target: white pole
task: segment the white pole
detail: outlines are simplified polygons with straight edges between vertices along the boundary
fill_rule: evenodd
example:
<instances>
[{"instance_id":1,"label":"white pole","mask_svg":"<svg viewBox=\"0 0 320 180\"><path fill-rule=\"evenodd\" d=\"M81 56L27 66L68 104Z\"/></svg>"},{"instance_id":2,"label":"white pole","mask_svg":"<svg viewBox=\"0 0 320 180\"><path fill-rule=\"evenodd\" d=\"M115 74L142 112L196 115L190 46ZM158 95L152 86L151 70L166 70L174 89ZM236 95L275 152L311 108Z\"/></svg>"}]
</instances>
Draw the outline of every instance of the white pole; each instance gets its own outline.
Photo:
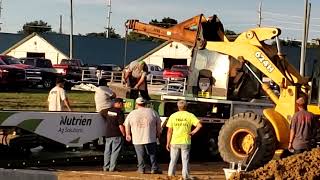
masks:
<instances>
[{"instance_id":1,"label":"white pole","mask_svg":"<svg viewBox=\"0 0 320 180\"><path fill-rule=\"evenodd\" d=\"M302 42L301 49L300 66L300 75L303 76L304 76L304 71L305 55L306 49L307 33L307 27L308 11L308 0L305 0L304 22L304 27L303 34L301 42Z\"/></svg>"},{"instance_id":2,"label":"white pole","mask_svg":"<svg viewBox=\"0 0 320 180\"><path fill-rule=\"evenodd\" d=\"M262 19L262 2L261 0L259 4L258 17L258 27L261 27Z\"/></svg>"},{"instance_id":3,"label":"white pole","mask_svg":"<svg viewBox=\"0 0 320 180\"><path fill-rule=\"evenodd\" d=\"M106 38L109 38L110 34L110 28L111 14L111 0L108 0L108 6L107 4L108 10L107 21L107 25Z\"/></svg>"},{"instance_id":4,"label":"white pole","mask_svg":"<svg viewBox=\"0 0 320 180\"><path fill-rule=\"evenodd\" d=\"M69 53L69 59L73 59L73 0L70 0L70 38Z\"/></svg>"}]
</instances>

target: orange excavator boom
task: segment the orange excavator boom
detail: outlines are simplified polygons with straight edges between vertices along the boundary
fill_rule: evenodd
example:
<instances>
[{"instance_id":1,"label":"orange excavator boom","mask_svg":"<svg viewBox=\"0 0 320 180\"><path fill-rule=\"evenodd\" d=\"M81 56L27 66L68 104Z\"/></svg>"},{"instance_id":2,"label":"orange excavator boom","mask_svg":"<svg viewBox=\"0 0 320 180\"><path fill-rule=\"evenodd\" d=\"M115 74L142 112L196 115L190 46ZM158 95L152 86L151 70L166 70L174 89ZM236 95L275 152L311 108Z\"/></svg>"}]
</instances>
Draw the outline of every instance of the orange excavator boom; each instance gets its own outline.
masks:
<instances>
[{"instance_id":1,"label":"orange excavator boom","mask_svg":"<svg viewBox=\"0 0 320 180\"><path fill-rule=\"evenodd\" d=\"M202 14L201 14L194 17L184 21L180 23L169 28L164 28L149 24L142 23L137 20L127 20L125 25L127 29L131 29L134 32L161 39L171 41L179 42L189 46L194 47L198 44L201 48L205 47L205 42L211 38L204 38L204 30L203 26L209 26L213 27L212 25L213 23L216 28L219 27L221 31L212 31L218 33L219 39L224 39L223 26L215 15L207 20ZM220 26L216 26L218 21ZM213 34L212 32L208 33L209 34Z\"/></svg>"}]
</instances>

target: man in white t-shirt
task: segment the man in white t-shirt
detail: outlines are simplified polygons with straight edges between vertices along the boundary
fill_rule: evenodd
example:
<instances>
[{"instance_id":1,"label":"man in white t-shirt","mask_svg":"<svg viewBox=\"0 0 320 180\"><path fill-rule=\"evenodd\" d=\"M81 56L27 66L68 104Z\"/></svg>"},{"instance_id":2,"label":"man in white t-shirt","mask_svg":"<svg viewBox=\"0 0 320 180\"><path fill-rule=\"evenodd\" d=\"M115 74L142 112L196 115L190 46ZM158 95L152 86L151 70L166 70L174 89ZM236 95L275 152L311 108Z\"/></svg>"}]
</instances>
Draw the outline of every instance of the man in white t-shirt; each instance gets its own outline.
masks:
<instances>
[{"instance_id":1,"label":"man in white t-shirt","mask_svg":"<svg viewBox=\"0 0 320 180\"><path fill-rule=\"evenodd\" d=\"M108 116L107 115L108 109L112 107L112 98L113 100L116 96L116 95L107 85L107 80L103 79L102 78L99 82L99 85L95 92L95 98L96 112L99 112L104 118Z\"/></svg>"},{"instance_id":2,"label":"man in white t-shirt","mask_svg":"<svg viewBox=\"0 0 320 180\"><path fill-rule=\"evenodd\" d=\"M57 78L56 85L49 93L48 100L48 110L51 111L64 111L66 106L68 111L71 111L70 105L64 89L65 80L61 78Z\"/></svg>"},{"instance_id":3,"label":"man in white t-shirt","mask_svg":"<svg viewBox=\"0 0 320 180\"><path fill-rule=\"evenodd\" d=\"M136 105L137 109L134 110L129 113L124 123L126 131L126 140L130 142L132 140L137 156L138 164L138 172L144 174L145 172L145 163L144 158L146 153L149 156L151 164L151 174L163 174L157 162L156 153L157 146L156 141L157 143L157 138L160 138L161 132L161 120L158 114L152 109L146 107L146 100L141 97L136 99Z\"/></svg>"}]
</instances>

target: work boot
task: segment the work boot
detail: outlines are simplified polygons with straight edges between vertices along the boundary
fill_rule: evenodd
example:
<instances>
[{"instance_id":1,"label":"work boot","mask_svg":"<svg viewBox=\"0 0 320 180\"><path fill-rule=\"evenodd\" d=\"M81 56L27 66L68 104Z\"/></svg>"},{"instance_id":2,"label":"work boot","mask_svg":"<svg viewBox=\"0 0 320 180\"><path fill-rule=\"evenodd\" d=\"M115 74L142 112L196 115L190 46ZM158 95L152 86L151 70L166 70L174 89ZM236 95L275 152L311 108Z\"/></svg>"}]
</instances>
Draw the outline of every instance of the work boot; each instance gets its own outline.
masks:
<instances>
[{"instance_id":1,"label":"work boot","mask_svg":"<svg viewBox=\"0 0 320 180\"><path fill-rule=\"evenodd\" d=\"M151 174L162 174L162 171L158 169L159 170L151 170Z\"/></svg>"}]
</instances>

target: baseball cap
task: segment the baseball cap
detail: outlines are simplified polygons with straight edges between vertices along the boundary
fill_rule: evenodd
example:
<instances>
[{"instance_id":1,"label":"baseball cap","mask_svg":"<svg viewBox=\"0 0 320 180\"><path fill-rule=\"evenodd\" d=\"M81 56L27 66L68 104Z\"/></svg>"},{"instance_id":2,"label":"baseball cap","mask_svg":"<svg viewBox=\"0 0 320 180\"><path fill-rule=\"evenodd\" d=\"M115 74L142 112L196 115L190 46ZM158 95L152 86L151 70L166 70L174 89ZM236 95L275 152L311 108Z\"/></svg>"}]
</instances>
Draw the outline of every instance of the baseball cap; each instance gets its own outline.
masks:
<instances>
[{"instance_id":1,"label":"baseball cap","mask_svg":"<svg viewBox=\"0 0 320 180\"><path fill-rule=\"evenodd\" d=\"M146 102L146 100L141 97L140 97L136 99L136 104L145 104Z\"/></svg>"},{"instance_id":2,"label":"baseball cap","mask_svg":"<svg viewBox=\"0 0 320 180\"><path fill-rule=\"evenodd\" d=\"M187 102L184 100L180 100L177 102L177 106L180 107L186 107L187 106Z\"/></svg>"},{"instance_id":3,"label":"baseball cap","mask_svg":"<svg viewBox=\"0 0 320 180\"><path fill-rule=\"evenodd\" d=\"M302 97L301 97L297 99L296 102L298 105L304 105L305 103L305 99Z\"/></svg>"},{"instance_id":4,"label":"baseball cap","mask_svg":"<svg viewBox=\"0 0 320 180\"><path fill-rule=\"evenodd\" d=\"M121 98L115 98L114 101L114 103L125 103L125 100Z\"/></svg>"}]
</instances>

